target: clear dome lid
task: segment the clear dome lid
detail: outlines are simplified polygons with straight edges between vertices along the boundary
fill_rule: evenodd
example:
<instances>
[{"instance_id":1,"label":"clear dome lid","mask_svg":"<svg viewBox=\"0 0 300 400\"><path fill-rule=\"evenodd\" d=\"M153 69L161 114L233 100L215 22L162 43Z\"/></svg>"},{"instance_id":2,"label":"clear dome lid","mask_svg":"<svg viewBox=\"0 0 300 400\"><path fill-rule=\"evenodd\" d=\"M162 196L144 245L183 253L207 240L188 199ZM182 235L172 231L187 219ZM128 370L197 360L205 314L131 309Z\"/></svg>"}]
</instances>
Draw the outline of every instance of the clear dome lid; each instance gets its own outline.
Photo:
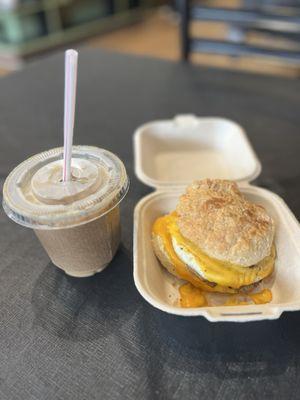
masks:
<instances>
[{"instance_id":1,"label":"clear dome lid","mask_svg":"<svg viewBox=\"0 0 300 400\"><path fill-rule=\"evenodd\" d=\"M124 165L120 159L109 151L95 147L87 146L72 146L71 182L62 182L63 156L63 148L57 148L37 154L18 165L9 175L5 182L3 190L3 207L8 216L17 223L29 227L39 229L49 229L66 228L86 223L108 212L118 204L125 196L129 187L129 182Z\"/></svg>"}]
</instances>

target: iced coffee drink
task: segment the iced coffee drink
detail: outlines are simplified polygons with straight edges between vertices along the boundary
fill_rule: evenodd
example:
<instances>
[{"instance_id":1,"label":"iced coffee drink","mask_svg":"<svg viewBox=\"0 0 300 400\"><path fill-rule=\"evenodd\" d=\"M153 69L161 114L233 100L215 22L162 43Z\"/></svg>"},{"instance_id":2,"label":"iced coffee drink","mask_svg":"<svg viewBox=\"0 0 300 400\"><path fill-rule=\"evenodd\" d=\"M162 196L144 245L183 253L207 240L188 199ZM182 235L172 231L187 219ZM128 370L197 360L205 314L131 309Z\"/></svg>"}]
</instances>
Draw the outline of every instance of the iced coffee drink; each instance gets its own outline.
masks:
<instances>
[{"instance_id":1,"label":"iced coffee drink","mask_svg":"<svg viewBox=\"0 0 300 400\"><path fill-rule=\"evenodd\" d=\"M116 252L120 242L120 223L119 204L127 193L129 184L125 168L120 159L109 151L89 146L74 146L72 150L71 179L64 183L62 179L63 163L63 148L58 148L35 155L22 163L14 169L5 181L3 192L3 207L9 217L17 223L33 229L54 264L70 275L78 277L86 277L101 271L109 264Z\"/></svg>"}]
</instances>

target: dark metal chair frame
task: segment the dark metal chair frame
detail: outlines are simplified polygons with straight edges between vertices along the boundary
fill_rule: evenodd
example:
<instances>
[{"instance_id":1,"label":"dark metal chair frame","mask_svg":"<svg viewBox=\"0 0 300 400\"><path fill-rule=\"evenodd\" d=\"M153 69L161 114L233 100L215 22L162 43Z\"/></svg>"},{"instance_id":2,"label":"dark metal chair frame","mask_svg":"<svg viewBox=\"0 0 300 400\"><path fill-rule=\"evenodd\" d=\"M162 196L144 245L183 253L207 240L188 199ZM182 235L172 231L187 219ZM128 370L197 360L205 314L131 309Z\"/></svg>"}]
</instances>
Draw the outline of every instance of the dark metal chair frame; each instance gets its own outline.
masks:
<instances>
[{"instance_id":1,"label":"dark metal chair frame","mask_svg":"<svg viewBox=\"0 0 300 400\"><path fill-rule=\"evenodd\" d=\"M248 44L243 40L248 32L258 32L269 35L275 38L281 37L300 44L300 4L289 5L289 9L294 11L292 15L286 15L287 8L279 4L267 4L268 7L262 7L262 3L258 6L251 8L247 7L248 1L245 1L246 8L233 9L208 7L198 4L194 4L188 0L178 0L178 7L181 18L180 30L181 42L181 56L182 60L189 60L189 57L192 52L198 52L218 54L233 56L247 56L266 57L280 59L293 64L300 64L300 45L299 50L283 49L264 47ZM202 21L225 22L240 33L235 39L219 40L212 40L190 37L189 30L191 21Z\"/></svg>"}]
</instances>

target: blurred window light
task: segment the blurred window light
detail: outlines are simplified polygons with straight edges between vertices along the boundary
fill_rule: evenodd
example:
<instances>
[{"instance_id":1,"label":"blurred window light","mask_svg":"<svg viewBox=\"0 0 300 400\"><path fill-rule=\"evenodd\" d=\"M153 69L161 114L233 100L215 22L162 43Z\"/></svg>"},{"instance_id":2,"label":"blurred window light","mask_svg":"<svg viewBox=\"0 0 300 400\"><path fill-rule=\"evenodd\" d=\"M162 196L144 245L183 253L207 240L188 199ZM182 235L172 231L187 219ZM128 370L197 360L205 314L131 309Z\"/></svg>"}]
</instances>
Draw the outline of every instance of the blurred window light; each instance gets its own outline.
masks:
<instances>
[{"instance_id":1,"label":"blurred window light","mask_svg":"<svg viewBox=\"0 0 300 400\"><path fill-rule=\"evenodd\" d=\"M20 0L0 0L0 9L9 10L15 9L19 1Z\"/></svg>"}]
</instances>

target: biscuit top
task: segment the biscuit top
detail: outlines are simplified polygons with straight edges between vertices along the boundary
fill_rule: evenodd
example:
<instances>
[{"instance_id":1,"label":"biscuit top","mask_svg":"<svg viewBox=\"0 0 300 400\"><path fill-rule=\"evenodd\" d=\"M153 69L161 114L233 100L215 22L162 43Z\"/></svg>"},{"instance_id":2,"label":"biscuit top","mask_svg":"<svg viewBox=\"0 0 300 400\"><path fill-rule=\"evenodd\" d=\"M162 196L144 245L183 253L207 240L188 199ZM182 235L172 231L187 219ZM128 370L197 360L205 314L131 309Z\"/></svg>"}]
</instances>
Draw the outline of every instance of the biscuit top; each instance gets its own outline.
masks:
<instances>
[{"instance_id":1,"label":"biscuit top","mask_svg":"<svg viewBox=\"0 0 300 400\"><path fill-rule=\"evenodd\" d=\"M178 225L182 235L195 244L209 256L221 260L247 267L254 265L270 254L274 236L275 227L274 222L263 207L247 200L240 192L236 183L228 180L208 179L194 182L194 183L187 187L186 192L180 198L176 209L178 216Z\"/></svg>"}]
</instances>

